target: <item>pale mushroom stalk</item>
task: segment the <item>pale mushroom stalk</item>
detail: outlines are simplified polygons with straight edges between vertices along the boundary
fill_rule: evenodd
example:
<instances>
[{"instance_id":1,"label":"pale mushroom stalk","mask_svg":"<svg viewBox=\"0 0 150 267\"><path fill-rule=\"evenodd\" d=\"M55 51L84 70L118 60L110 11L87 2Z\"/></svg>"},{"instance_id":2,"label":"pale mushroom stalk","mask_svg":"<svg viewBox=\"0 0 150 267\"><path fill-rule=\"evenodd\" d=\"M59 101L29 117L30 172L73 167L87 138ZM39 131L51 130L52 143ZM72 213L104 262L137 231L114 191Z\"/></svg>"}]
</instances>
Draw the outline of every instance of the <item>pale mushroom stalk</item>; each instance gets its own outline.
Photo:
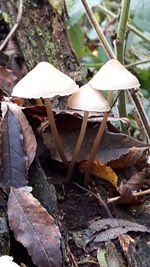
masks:
<instances>
[{"instance_id":1,"label":"pale mushroom stalk","mask_svg":"<svg viewBox=\"0 0 150 267\"><path fill-rule=\"evenodd\" d=\"M89 112L88 111L84 111L84 116L83 118L80 132L77 143L76 144L72 157L72 159L68 169L68 172L66 177L66 181L69 182L72 175L73 171L77 156L79 152L84 138L87 125Z\"/></svg>"},{"instance_id":2,"label":"pale mushroom stalk","mask_svg":"<svg viewBox=\"0 0 150 267\"><path fill-rule=\"evenodd\" d=\"M81 128L77 143L74 150L72 158L71 163L69 166L67 175L66 180L69 181L72 175L73 170L77 156L82 144L86 129L88 118L89 111L90 112L105 112L110 110L110 107L107 100L104 98L102 94L93 88L92 88L90 84L84 84L78 91L74 93L68 98L67 103L70 108L84 111L84 117L83 119Z\"/></svg>"},{"instance_id":3,"label":"pale mushroom stalk","mask_svg":"<svg viewBox=\"0 0 150 267\"><path fill-rule=\"evenodd\" d=\"M56 126L54 117L52 109L51 102L50 98L45 98L45 105L47 113L50 126L53 138L54 138L55 144L59 153L60 156L65 166L68 167L68 161L63 151L63 149L59 134L58 133L57 128Z\"/></svg>"},{"instance_id":4,"label":"pale mushroom stalk","mask_svg":"<svg viewBox=\"0 0 150 267\"><path fill-rule=\"evenodd\" d=\"M90 178L90 175L92 167L93 162L96 156L97 151L102 138L106 127L107 121L109 114L109 112L105 112L97 134L92 147L89 158L87 168L86 170L84 183L86 187L88 186ZM108 99L107 100L110 106L111 106L112 99L113 93L113 91L109 91L108 95Z\"/></svg>"}]
</instances>

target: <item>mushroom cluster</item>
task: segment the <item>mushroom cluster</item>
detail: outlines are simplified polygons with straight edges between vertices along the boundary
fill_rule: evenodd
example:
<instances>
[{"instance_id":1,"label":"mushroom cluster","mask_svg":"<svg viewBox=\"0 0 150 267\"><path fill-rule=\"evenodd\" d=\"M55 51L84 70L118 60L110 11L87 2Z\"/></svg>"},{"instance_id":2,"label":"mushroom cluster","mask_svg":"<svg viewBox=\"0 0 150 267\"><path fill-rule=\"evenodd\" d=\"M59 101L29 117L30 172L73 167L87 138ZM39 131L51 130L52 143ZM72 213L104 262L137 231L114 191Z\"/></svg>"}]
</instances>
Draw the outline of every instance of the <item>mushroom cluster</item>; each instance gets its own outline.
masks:
<instances>
[{"instance_id":1,"label":"mushroom cluster","mask_svg":"<svg viewBox=\"0 0 150 267\"><path fill-rule=\"evenodd\" d=\"M113 59L104 64L103 66L89 82L80 88L78 86L71 78L47 62L41 62L22 79L19 81L13 89L12 96L26 98L44 98L48 117L53 138L59 154L64 164L69 169L66 177L66 181L69 181L72 175L75 163L83 141L86 130L88 120L89 112L104 112L104 116L99 128L98 132L91 149L85 176L85 185L88 185L93 161L96 157L96 153L105 129L112 100L113 92L115 90L122 90L140 87L138 79L125 68L121 63L114 59ZM73 109L84 111L84 115L79 136L73 153L71 162L69 163L65 155L57 129L51 105L51 98L57 95L64 96L71 95L68 99L68 106ZM106 100L100 92L99 90L108 90L108 99Z\"/></svg>"}]
</instances>

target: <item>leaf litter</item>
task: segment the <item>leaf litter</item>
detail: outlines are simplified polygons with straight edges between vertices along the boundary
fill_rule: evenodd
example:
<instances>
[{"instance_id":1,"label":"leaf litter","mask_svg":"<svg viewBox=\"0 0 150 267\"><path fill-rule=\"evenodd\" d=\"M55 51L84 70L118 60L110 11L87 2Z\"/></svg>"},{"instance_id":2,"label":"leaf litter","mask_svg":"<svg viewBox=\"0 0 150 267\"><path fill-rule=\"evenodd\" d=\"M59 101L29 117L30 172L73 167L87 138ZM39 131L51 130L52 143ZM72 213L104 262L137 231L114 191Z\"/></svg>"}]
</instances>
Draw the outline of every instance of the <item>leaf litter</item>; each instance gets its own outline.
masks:
<instances>
[{"instance_id":1,"label":"leaf litter","mask_svg":"<svg viewBox=\"0 0 150 267\"><path fill-rule=\"evenodd\" d=\"M29 193L20 189L11 188L8 205L8 211L10 227L13 231L16 239L26 247L36 265L43 263L39 266L54 266L57 262L57 266L61 266L61 259L60 242L61 236L58 228L53 219L33 196ZM97 154L97 159L93 175L105 178L118 190L122 198L122 203L126 203L127 198L131 200L128 203L133 203L132 194L132 190L139 190L142 188L146 174L147 151L149 146L117 131L110 131L110 122L107 129L104 134L100 148ZM28 169L35 156L36 150L36 143L34 134L22 112L21 108L11 103L2 104L7 106L7 111L3 118L1 125L1 140L2 176L2 187L7 186L21 187L27 184L27 175ZM81 228L83 229L82 233L85 239L81 241L85 247L92 243L100 243L104 240L110 240L122 236L129 231L137 231L150 233L146 226L119 219L100 219L105 217L101 206L97 208L97 204L90 195L86 193L81 205L81 191L75 195L74 189L70 193L70 198L74 198L74 202L71 210L71 202L67 204L64 212L67 195L64 194L64 206L62 206L62 217L64 222L67 216L71 223L70 227L77 230ZM70 161L81 126L81 119L80 115L73 112L56 110L55 120L61 137L65 152ZM85 139L78 158L79 168L81 163L88 159L90 150L97 132L101 118L91 117L89 121ZM37 128L45 119L45 110L41 104L41 100L28 103L26 108L23 111L30 122L35 132ZM19 141L16 148L21 150L22 168L21 173L12 179L12 167L15 163L15 168L18 162L13 158L12 154L5 153L4 144L7 149L13 145L10 128L15 129L15 136ZM41 126L41 132L44 142L49 149L51 154L53 165L53 160L60 161L51 136L49 128ZM48 229L57 234L53 236L48 235L48 239L46 245L39 236ZM6 88L4 93L10 94L12 89L5 83L2 89ZM19 99L15 102L22 106L26 106L26 102ZM12 161L8 169L5 166L7 162L10 162L9 157ZM87 218L83 219L83 208L87 214ZM118 189L118 181L121 177L122 182ZM15 77L11 81L12 85L16 82ZM44 254L48 247L50 254ZM94 219L98 220L94 223L89 222ZM40 234L37 236L37 228ZM126 174L131 172L130 177ZM47 224L45 229L43 230L45 224ZM99 222L100 228L96 223ZM111 121L116 118L110 118ZM90 227L87 228L87 222ZM18 182L15 181L17 176ZM132 168L136 168L133 172ZM19 224L21 228L17 228ZM39 244L38 249L36 244Z\"/></svg>"},{"instance_id":2,"label":"leaf litter","mask_svg":"<svg viewBox=\"0 0 150 267\"><path fill-rule=\"evenodd\" d=\"M32 259L34 264L38 266L45 267L57 267L62 266L62 259L60 247L61 234L60 234L58 226L56 225L52 216L48 214L48 212L43 208L38 200L32 196L32 194L24 190L16 189L12 187L11 190L8 201L8 215L9 225L14 234L16 240L23 244L27 248L28 252Z\"/></svg>"}]
</instances>

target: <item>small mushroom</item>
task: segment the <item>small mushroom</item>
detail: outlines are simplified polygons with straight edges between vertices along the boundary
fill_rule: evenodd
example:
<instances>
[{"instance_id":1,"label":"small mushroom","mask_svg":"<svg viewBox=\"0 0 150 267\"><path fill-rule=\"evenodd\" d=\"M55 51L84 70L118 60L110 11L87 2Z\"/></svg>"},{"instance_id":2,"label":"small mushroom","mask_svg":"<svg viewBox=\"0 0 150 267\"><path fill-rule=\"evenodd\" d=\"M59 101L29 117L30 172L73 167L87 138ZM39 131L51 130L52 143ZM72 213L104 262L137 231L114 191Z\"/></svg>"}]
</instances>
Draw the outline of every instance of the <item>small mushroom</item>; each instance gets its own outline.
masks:
<instances>
[{"instance_id":1,"label":"small mushroom","mask_svg":"<svg viewBox=\"0 0 150 267\"><path fill-rule=\"evenodd\" d=\"M115 90L124 90L134 88L138 88L140 85L138 79L131 73L118 61L114 59L110 59L107 63L103 65L99 71L97 72L89 82L90 85L94 88L98 90L108 90L108 99L107 99L110 106L111 106L112 98L114 89ZM107 121L108 115L108 113L105 113L99 129L90 153L88 164L86 171L85 178L85 185L87 186L89 182L91 169L92 167L92 163L95 158L96 154L98 148L105 129Z\"/></svg>"},{"instance_id":2,"label":"small mushroom","mask_svg":"<svg viewBox=\"0 0 150 267\"><path fill-rule=\"evenodd\" d=\"M84 116L82 122L80 133L73 153L71 162L68 168L68 172L67 174L66 181L69 181L72 175L73 170L78 153L82 144L86 129L88 118L89 112L105 112L110 110L109 104L108 103L101 93L91 87L90 84L85 84L87 85L82 86L79 90L70 96L67 103L70 108L84 111Z\"/></svg>"},{"instance_id":3,"label":"small mushroom","mask_svg":"<svg viewBox=\"0 0 150 267\"><path fill-rule=\"evenodd\" d=\"M64 153L59 135L57 130L53 113L51 105L51 100L49 99L57 95L64 96L69 95L73 93L78 90L78 86L76 84L71 78L60 71L48 62L40 62L36 67L31 70L28 74L17 83L13 89L12 96L20 97L25 98L44 98L45 100L45 104L50 125L53 138L54 138L55 144L62 160L67 168L68 165L68 161Z\"/></svg>"}]
</instances>

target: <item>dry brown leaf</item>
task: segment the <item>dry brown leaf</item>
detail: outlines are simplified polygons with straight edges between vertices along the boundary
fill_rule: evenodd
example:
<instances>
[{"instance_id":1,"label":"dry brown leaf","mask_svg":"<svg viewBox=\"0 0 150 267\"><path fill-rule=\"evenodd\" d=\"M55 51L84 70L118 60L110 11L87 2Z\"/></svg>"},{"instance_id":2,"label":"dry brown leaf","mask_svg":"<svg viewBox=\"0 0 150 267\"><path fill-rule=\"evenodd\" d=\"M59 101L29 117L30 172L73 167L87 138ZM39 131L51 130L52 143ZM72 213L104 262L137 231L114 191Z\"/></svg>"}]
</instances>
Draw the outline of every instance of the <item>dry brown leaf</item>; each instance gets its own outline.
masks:
<instances>
[{"instance_id":1,"label":"dry brown leaf","mask_svg":"<svg viewBox=\"0 0 150 267\"><path fill-rule=\"evenodd\" d=\"M17 82L17 78L11 70L9 70L6 68L2 66L0 66L0 89L5 93L10 96L13 88L16 82Z\"/></svg>"},{"instance_id":2,"label":"dry brown leaf","mask_svg":"<svg viewBox=\"0 0 150 267\"><path fill-rule=\"evenodd\" d=\"M131 159L126 161L127 166L131 166L136 163L137 160L148 150L149 146L130 137L124 134L105 131L98 150L97 154L96 159L104 164L107 164L113 161L118 160L119 163L121 159L121 166L123 160L122 157L129 154L130 156L130 150L135 152L132 155ZM70 115L58 114L60 115L55 116L57 128L61 139L64 152L67 157L69 161L71 160L73 151L78 138L81 126L82 120L74 117ZM89 156L95 137L99 128L99 123L88 123L88 124L85 136L77 161L79 162L84 160L88 160ZM56 149L54 140L50 134L50 130L48 127L42 134L44 144L49 148L52 158L56 160L61 161Z\"/></svg>"},{"instance_id":3,"label":"dry brown leaf","mask_svg":"<svg viewBox=\"0 0 150 267\"><path fill-rule=\"evenodd\" d=\"M0 178L0 184L2 187L6 187L13 186L18 187L23 186L27 184L27 156L24 150L23 145L23 138L20 126L18 122L11 111L8 108L7 112L6 112L1 125L1 158L2 172Z\"/></svg>"},{"instance_id":4,"label":"dry brown leaf","mask_svg":"<svg viewBox=\"0 0 150 267\"><path fill-rule=\"evenodd\" d=\"M90 243L98 243L111 240L116 238L117 237L130 231L141 232L145 232L150 233L150 229L143 225L126 220L120 219L116 219L113 218L109 219L101 219L94 222L89 225L88 229L84 229L83 231L76 232L76 236L78 233L78 244L82 244L82 247L85 248Z\"/></svg>"},{"instance_id":5,"label":"dry brown leaf","mask_svg":"<svg viewBox=\"0 0 150 267\"><path fill-rule=\"evenodd\" d=\"M96 176L100 176L99 177L104 179L111 183L116 189L118 189L117 182L118 182L118 178L116 174L112 169L112 168L107 166L100 162L95 160L93 163L92 168L91 174ZM81 164L79 168L82 173L85 173L86 171L86 167L87 169L88 162L86 161Z\"/></svg>"},{"instance_id":6,"label":"dry brown leaf","mask_svg":"<svg viewBox=\"0 0 150 267\"><path fill-rule=\"evenodd\" d=\"M123 234L125 235L122 235L118 237L119 239L120 244L127 259L127 261L130 267L131 266L138 267L139 265L137 260L137 256L136 241L128 235L127 234Z\"/></svg>"},{"instance_id":7,"label":"dry brown leaf","mask_svg":"<svg viewBox=\"0 0 150 267\"><path fill-rule=\"evenodd\" d=\"M129 189L131 191L138 191L142 188L144 181L144 180L146 176L146 170L145 168L141 171L140 172L133 166L126 168L122 170L122 174L124 178L120 186L119 191L122 195L126 189Z\"/></svg>"},{"instance_id":8,"label":"dry brown leaf","mask_svg":"<svg viewBox=\"0 0 150 267\"><path fill-rule=\"evenodd\" d=\"M58 227L55 223L53 217L49 215L47 211L43 208L38 200L32 196L32 194L24 190L12 188L9 196L8 205L8 214L9 224L11 229L14 233L16 240L23 244L27 248L28 252L31 257L34 264L41 267L62 267L62 259L60 247L60 241L61 235Z\"/></svg>"},{"instance_id":9,"label":"dry brown leaf","mask_svg":"<svg viewBox=\"0 0 150 267\"><path fill-rule=\"evenodd\" d=\"M142 147L144 148L140 147L141 148L137 147L133 146L134 147L129 148L128 154L124 155L119 158L119 161L118 159L116 160L110 161L109 164L112 168L122 168L135 165L136 164L141 160L146 153L146 152L148 149L148 147Z\"/></svg>"},{"instance_id":10,"label":"dry brown leaf","mask_svg":"<svg viewBox=\"0 0 150 267\"><path fill-rule=\"evenodd\" d=\"M24 148L28 157L28 161L27 168L30 166L34 158L36 153L37 145L36 141L35 136L31 127L28 122L28 121L25 116L23 112L22 111L21 107L17 106L17 105L10 102L2 102L2 111L4 111L7 107L7 105L19 123L21 127L21 129L23 136L23 142Z\"/></svg>"}]
</instances>

